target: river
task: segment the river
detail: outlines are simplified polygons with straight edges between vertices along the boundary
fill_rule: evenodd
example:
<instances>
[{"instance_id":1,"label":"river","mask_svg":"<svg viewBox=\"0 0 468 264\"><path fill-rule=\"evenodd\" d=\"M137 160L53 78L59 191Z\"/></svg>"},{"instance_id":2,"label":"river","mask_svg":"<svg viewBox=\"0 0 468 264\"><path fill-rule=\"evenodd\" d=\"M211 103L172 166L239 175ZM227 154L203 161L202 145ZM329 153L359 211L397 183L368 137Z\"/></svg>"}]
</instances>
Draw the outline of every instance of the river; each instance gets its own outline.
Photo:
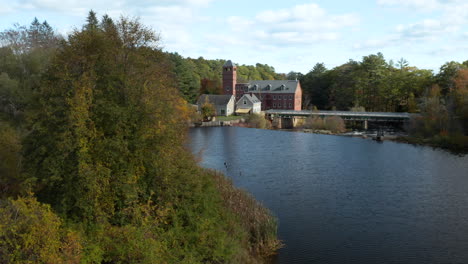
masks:
<instances>
[{"instance_id":1,"label":"river","mask_svg":"<svg viewBox=\"0 0 468 264\"><path fill-rule=\"evenodd\" d=\"M219 170L231 178L236 186L247 190L272 211L279 221L278 235L285 245L273 262L280 263L426 263L456 264L468 263L468 156L457 156L441 150L392 142L379 142L358 138L233 127L191 128L189 136L189 146L193 152L201 157L201 166Z\"/></svg>"}]
</instances>

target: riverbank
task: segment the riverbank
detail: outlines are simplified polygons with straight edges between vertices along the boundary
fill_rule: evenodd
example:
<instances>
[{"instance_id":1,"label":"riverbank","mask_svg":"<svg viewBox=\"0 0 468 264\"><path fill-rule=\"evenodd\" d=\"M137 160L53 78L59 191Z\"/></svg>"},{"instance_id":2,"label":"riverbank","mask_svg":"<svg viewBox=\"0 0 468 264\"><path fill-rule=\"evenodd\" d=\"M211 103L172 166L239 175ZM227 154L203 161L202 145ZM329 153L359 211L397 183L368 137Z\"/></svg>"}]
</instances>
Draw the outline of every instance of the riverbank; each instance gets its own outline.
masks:
<instances>
[{"instance_id":1,"label":"riverbank","mask_svg":"<svg viewBox=\"0 0 468 264\"><path fill-rule=\"evenodd\" d=\"M403 143L410 144L414 145L429 146L434 148L443 149L457 155L464 155L468 154L468 137L460 138L462 139L445 137L428 138L424 139L410 136L404 137L398 137L392 141Z\"/></svg>"},{"instance_id":2,"label":"riverbank","mask_svg":"<svg viewBox=\"0 0 468 264\"><path fill-rule=\"evenodd\" d=\"M218 118L214 119L216 120L201 122L191 122L188 127L213 127L228 126L232 126L240 124L245 123L245 119L241 117L235 118L237 119L229 118L225 118L222 117Z\"/></svg>"},{"instance_id":3,"label":"riverbank","mask_svg":"<svg viewBox=\"0 0 468 264\"><path fill-rule=\"evenodd\" d=\"M384 132L383 136L380 137L380 140L387 141L385 140L415 145L427 146L440 149L443 149L450 152L454 154L463 155L468 153L468 137L460 137L456 138L450 137L439 137L427 139L413 137L405 133L399 132L389 132L391 133ZM332 131L326 130L303 129L293 130L295 131L309 133L340 136L357 137L365 139L376 139L377 135L377 131L353 131L342 133L333 133Z\"/></svg>"},{"instance_id":4,"label":"riverbank","mask_svg":"<svg viewBox=\"0 0 468 264\"><path fill-rule=\"evenodd\" d=\"M405 133L392 131L384 131L383 135L379 137L379 141L392 141L409 144L427 146L443 149L451 152L455 154L464 154L468 153L468 141L467 137L460 138L440 137L429 139L425 139L412 137ZM357 137L365 139L377 139L377 131L349 131L342 133L336 133L329 130L319 129L295 128L297 129L276 129L269 126L265 127L250 123L246 119L239 117L239 119L223 119L214 121L195 123L191 123L190 127L209 127L232 126L278 130L317 134L353 137Z\"/></svg>"}]
</instances>

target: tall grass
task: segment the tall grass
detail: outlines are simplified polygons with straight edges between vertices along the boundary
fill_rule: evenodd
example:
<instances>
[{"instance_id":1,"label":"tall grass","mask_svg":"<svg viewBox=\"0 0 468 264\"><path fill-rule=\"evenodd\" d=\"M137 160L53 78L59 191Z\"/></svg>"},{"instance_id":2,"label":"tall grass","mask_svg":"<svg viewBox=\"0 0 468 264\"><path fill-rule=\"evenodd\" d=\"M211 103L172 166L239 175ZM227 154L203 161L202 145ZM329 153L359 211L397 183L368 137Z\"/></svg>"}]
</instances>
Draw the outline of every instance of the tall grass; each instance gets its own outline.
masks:
<instances>
[{"instance_id":1,"label":"tall grass","mask_svg":"<svg viewBox=\"0 0 468 264\"><path fill-rule=\"evenodd\" d=\"M341 117L335 116L331 116L323 118L316 116L311 116L306 119L304 126L304 128L307 128L321 130L328 130L334 133L341 133L346 131L346 127L344 121Z\"/></svg>"},{"instance_id":2,"label":"tall grass","mask_svg":"<svg viewBox=\"0 0 468 264\"><path fill-rule=\"evenodd\" d=\"M212 170L207 170L212 176L221 195L225 205L235 216L242 226L247 232L247 236L244 242L246 247L249 249L250 260L254 263L262 263L271 256L275 254L278 249L282 247L282 243L277 239L277 221L270 211L253 198L249 193L233 186L232 181L220 173Z\"/></svg>"}]
</instances>

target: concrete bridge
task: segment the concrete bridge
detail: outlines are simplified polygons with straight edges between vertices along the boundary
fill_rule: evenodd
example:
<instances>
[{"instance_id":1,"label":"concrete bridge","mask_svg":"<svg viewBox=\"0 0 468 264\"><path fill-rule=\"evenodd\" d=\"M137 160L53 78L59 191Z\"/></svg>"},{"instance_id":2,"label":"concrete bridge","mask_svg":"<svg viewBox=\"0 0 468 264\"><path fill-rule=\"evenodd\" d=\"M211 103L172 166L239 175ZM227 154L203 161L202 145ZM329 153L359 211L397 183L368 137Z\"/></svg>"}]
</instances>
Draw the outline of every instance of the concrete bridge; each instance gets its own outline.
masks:
<instances>
[{"instance_id":1,"label":"concrete bridge","mask_svg":"<svg viewBox=\"0 0 468 264\"><path fill-rule=\"evenodd\" d=\"M416 114L391 112L362 112L340 111L327 111L323 110L319 111L301 110L303 111L283 110L277 110L271 109L264 112L267 118L275 123L280 128L290 128L295 127L300 119L304 119L310 116L317 116L321 117L334 116L338 116L342 118L346 121L363 121L365 130L368 126L368 122L389 122L402 123L407 122Z\"/></svg>"}]
</instances>

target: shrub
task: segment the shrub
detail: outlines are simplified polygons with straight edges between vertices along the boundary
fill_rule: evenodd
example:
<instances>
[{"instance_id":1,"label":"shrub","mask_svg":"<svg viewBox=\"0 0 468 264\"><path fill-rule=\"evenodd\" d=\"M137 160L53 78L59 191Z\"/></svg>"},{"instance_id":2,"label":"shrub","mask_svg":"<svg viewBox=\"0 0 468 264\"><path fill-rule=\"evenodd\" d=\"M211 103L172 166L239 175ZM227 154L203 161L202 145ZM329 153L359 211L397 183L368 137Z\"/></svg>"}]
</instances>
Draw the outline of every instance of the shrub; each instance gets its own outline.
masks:
<instances>
[{"instance_id":1,"label":"shrub","mask_svg":"<svg viewBox=\"0 0 468 264\"><path fill-rule=\"evenodd\" d=\"M307 118L305 122L305 128L315 129L322 130L320 129L325 129L324 123L322 118L317 116L311 116Z\"/></svg>"},{"instance_id":2,"label":"shrub","mask_svg":"<svg viewBox=\"0 0 468 264\"><path fill-rule=\"evenodd\" d=\"M249 250L249 255L254 256L259 260L265 259L270 256L276 253L277 250L283 246L277 238L277 223L275 218L270 211L253 198L249 193L233 186L232 181L220 173L213 171L209 171L216 183L217 187L220 191L222 198L226 207L236 216L238 221L240 221L244 231L247 232L247 238L244 242Z\"/></svg>"},{"instance_id":3,"label":"shrub","mask_svg":"<svg viewBox=\"0 0 468 264\"><path fill-rule=\"evenodd\" d=\"M208 101L204 103L201 108L201 114L204 121L210 120L212 117L216 115L216 111L214 105L210 103Z\"/></svg>"},{"instance_id":4,"label":"shrub","mask_svg":"<svg viewBox=\"0 0 468 264\"><path fill-rule=\"evenodd\" d=\"M251 114L246 118L246 122L250 125L248 126L254 128L266 129L270 129L271 127L271 125L269 121L265 119L263 115L259 114Z\"/></svg>"},{"instance_id":5,"label":"shrub","mask_svg":"<svg viewBox=\"0 0 468 264\"><path fill-rule=\"evenodd\" d=\"M307 128L319 130L328 130L334 133L341 133L346 131L346 127L344 121L341 117L336 116L332 116L326 117L324 119L318 116L311 116L306 119L305 123L304 128Z\"/></svg>"},{"instance_id":6,"label":"shrub","mask_svg":"<svg viewBox=\"0 0 468 264\"><path fill-rule=\"evenodd\" d=\"M75 233L64 229L61 222L60 218L52 212L49 205L39 203L35 198L29 197L13 200L4 200L0 206L0 263L80 263L82 247L79 236Z\"/></svg>"},{"instance_id":7,"label":"shrub","mask_svg":"<svg viewBox=\"0 0 468 264\"><path fill-rule=\"evenodd\" d=\"M344 121L341 117L335 116L328 116L330 117L326 117L324 121L326 129L331 131L334 133L342 133L346 131L346 127Z\"/></svg>"}]
</instances>

